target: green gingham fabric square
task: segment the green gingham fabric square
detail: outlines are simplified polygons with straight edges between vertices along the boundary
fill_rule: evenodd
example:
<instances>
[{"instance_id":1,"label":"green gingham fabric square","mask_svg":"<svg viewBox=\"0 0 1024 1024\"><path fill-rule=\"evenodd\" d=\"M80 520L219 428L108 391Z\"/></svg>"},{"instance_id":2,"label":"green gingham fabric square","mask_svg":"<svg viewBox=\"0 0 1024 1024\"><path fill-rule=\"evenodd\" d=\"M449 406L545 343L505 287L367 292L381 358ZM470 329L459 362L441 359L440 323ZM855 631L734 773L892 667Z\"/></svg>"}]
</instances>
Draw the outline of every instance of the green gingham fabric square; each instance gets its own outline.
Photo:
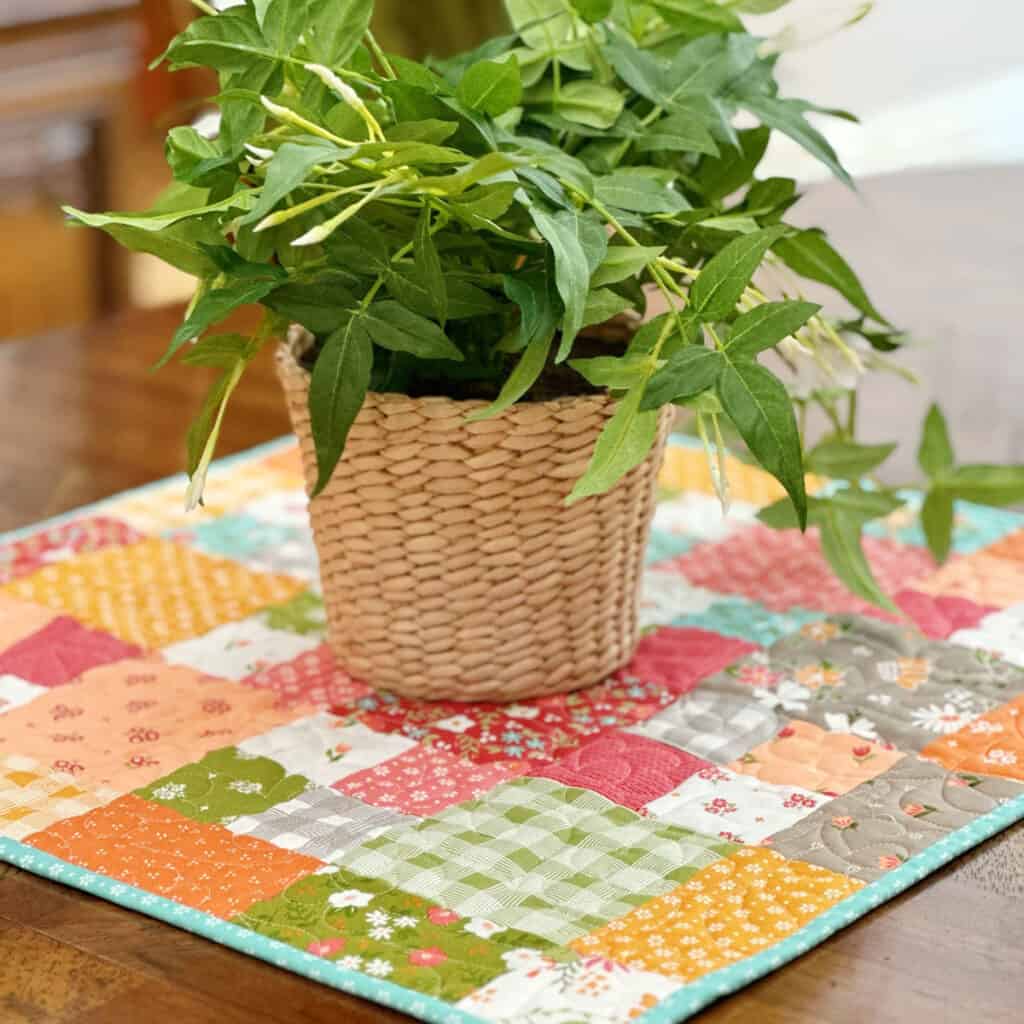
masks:
<instances>
[{"instance_id":1,"label":"green gingham fabric square","mask_svg":"<svg viewBox=\"0 0 1024 1024\"><path fill-rule=\"evenodd\" d=\"M457 805L411 829L393 829L346 853L339 861L347 870L385 880L467 916L480 916L563 944L682 884L696 872L734 851L737 846L684 829L651 821L588 790L565 787L545 779L527 778L504 783L489 792L486 798Z\"/></svg>"}]
</instances>

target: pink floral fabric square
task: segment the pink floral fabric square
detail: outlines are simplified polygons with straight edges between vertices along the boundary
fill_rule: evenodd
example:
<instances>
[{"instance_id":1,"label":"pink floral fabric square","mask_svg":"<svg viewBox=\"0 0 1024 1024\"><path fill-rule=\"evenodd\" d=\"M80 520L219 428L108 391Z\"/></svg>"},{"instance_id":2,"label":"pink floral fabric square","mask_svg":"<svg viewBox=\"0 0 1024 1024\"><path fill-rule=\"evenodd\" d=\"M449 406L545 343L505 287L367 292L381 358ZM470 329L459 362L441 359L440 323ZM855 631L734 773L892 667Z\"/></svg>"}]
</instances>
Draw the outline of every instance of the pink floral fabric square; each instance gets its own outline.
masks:
<instances>
[{"instance_id":1,"label":"pink floral fabric square","mask_svg":"<svg viewBox=\"0 0 1024 1024\"><path fill-rule=\"evenodd\" d=\"M634 658L619 674L622 679L651 683L668 689L674 695L684 694L695 688L701 680L711 676L758 649L755 645L734 637L727 637L707 630L665 626L642 637Z\"/></svg>"},{"instance_id":2,"label":"pink floral fabric square","mask_svg":"<svg viewBox=\"0 0 1024 1024\"><path fill-rule=\"evenodd\" d=\"M529 773L567 786L592 790L623 806L639 811L647 804L668 793L696 772L713 767L710 763L685 751L639 735L615 731L599 737L551 764Z\"/></svg>"},{"instance_id":3,"label":"pink floral fabric square","mask_svg":"<svg viewBox=\"0 0 1024 1024\"><path fill-rule=\"evenodd\" d=\"M986 615L996 610L989 606L980 605L967 598L954 595L935 595L910 589L902 591L895 596L895 602L918 626L928 636L934 639L945 640L958 630L974 628Z\"/></svg>"},{"instance_id":4,"label":"pink floral fabric square","mask_svg":"<svg viewBox=\"0 0 1024 1024\"><path fill-rule=\"evenodd\" d=\"M429 817L455 804L481 797L495 786L526 772L525 763L512 761L475 764L440 750L417 746L375 766L349 776L334 784L334 789L374 806L421 817Z\"/></svg>"},{"instance_id":5,"label":"pink floral fabric square","mask_svg":"<svg viewBox=\"0 0 1024 1024\"><path fill-rule=\"evenodd\" d=\"M140 656L142 650L105 633L87 628L70 617L61 616L0 654L0 675L14 675L34 684L50 687L63 685L89 669L105 664Z\"/></svg>"},{"instance_id":6,"label":"pink floral fabric square","mask_svg":"<svg viewBox=\"0 0 1024 1024\"><path fill-rule=\"evenodd\" d=\"M329 647L323 644L288 661L271 666L246 677L242 681L243 685L271 691L277 695L279 707L291 707L302 705L334 709L339 716L350 712L355 701L373 692L369 686L354 679L339 667Z\"/></svg>"}]
</instances>

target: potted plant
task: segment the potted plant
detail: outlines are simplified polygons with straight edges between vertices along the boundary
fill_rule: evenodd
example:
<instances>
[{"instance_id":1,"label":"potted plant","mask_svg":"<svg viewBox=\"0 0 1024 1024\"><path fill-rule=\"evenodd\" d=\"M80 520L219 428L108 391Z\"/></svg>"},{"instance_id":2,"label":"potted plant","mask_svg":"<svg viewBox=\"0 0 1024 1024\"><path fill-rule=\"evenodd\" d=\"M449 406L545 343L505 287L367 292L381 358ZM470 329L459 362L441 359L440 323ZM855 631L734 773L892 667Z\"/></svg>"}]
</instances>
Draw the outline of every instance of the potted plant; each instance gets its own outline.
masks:
<instances>
[{"instance_id":1,"label":"potted plant","mask_svg":"<svg viewBox=\"0 0 1024 1024\"><path fill-rule=\"evenodd\" d=\"M219 132L212 140L189 126L170 131L166 154L176 182L152 211L136 214L67 213L198 277L196 294L164 357L220 371L188 439L189 501L199 501L227 404L259 347L283 336L278 365L305 460L332 642L344 667L378 687L422 697L510 699L577 688L597 681L628 660L637 641L636 600L660 451L679 407L689 410L714 466L730 436L781 482L789 498L763 514L772 526L820 527L825 554L853 591L890 608L859 548L863 525L898 508L901 496L866 480L893 448L854 442L855 395L848 383L903 343L821 231L792 228L784 218L798 198L795 181L756 175L773 131L790 136L848 182L835 153L806 115L850 116L778 95L775 45L746 31L740 13L780 7L778 0L505 0L512 30L455 59L419 63L383 52L370 29L373 0L254 0L218 13L195 0L204 13L171 43L163 58L174 69L207 65L220 75ZM929 541L939 558L948 552L954 497L1021 501L1024 485L1019 471L956 466L937 410L927 422L921 461L933 483L923 511ZM856 309L857 319L835 324L801 296L801 277L833 287ZM251 337L216 333L217 323L250 302L266 308L263 326ZM835 430L810 450L802 415L812 403L824 409ZM807 498L807 469L846 480L830 497ZM766 265L784 285L773 294L757 281ZM663 311L641 322L653 293ZM800 391L810 366L822 379Z\"/></svg>"}]
</instances>

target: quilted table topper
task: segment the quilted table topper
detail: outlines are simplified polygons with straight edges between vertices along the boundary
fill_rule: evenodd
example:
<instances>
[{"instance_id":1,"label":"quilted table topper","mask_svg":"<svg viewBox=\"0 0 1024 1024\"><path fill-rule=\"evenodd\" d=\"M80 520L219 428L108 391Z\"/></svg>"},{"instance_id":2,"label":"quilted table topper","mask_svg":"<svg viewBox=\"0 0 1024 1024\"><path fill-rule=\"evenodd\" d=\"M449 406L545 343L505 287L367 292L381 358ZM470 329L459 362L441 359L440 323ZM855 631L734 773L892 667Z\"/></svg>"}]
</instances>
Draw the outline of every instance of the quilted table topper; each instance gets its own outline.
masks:
<instances>
[{"instance_id":1,"label":"quilted table topper","mask_svg":"<svg viewBox=\"0 0 1024 1024\"><path fill-rule=\"evenodd\" d=\"M787 962L983 840L1024 817L1024 521L961 503L957 552L943 569L932 564L913 510L875 528L866 549L881 583L895 595L903 617L881 613L848 594L830 574L814 533L772 532L757 524L756 508L780 496L772 479L740 463L729 463L735 507L722 518L700 453L678 438L668 452L644 582L641 645L631 665L591 690L509 705L414 702L371 690L345 673L330 654L297 452L288 440L224 462L210 474L207 508L184 515L181 480L158 484L0 540L0 858L359 996L444 1024L610 1024L676 1022Z\"/></svg>"}]
</instances>

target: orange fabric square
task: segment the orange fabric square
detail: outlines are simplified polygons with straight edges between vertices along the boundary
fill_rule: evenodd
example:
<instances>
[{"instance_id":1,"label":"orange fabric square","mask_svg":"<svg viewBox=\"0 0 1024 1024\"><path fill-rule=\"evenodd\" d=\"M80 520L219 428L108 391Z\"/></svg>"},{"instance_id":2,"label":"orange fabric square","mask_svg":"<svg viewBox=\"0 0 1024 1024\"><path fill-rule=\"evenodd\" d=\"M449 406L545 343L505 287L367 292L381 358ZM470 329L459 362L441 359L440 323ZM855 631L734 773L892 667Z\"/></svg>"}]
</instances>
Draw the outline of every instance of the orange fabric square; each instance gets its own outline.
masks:
<instances>
[{"instance_id":1,"label":"orange fabric square","mask_svg":"<svg viewBox=\"0 0 1024 1024\"><path fill-rule=\"evenodd\" d=\"M1009 560L1024 563L1024 529L1009 534L999 541L983 550L984 554Z\"/></svg>"},{"instance_id":2,"label":"orange fabric square","mask_svg":"<svg viewBox=\"0 0 1024 1024\"><path fill-rule=\"evenodd\" d=\"M253 903L273 897L294 882L323 866L317 859L290 852L261 840L235 835L220 826L196 822L162 806L129 794L103 807L57 823L24 839L25 843L68 862L222 918L230 918Z\"/></svg>"},{"instance_id":3,"label":"orange fabric square","mask_svg":"<svg viewBox=\"0 0 1024 1024\"><path fill-rule=\"evenodd\" d=\"M56 563L3 588L8 595L69 613L81 622L106 631L130 643L155 649L206 633L217 626L243 618L268 605L282 603L304 590L307 584L292 577L254 572L233 561L210 557L188 547L160 539L150 539L134 545L107 548L64 562Z\"/></svg>"},{"instance_id":4,"label":"orange fabric square","mask_svg":"<svg viewBox=\"0 0 1024 1024\"><path fill-rule=\"evenodd\" d=\"M48 608L15 599L0 592L0 653L37 632L58 617L58 613Z\"/></svg>"},{"instance_id":5,"label":"orange fabric square","mask_svg":"<svg viewBox=\"0 0 1024 1024\"><path fill-rule=\"evenodd\" d=\"M955 596L968 599L978 604L1003 608L1024 601L1024 561L998 557L989 549L950 562L936 573L913 583L913 588L926 594Z\"/></svg>"},{"instance_id":6,"label":"orange fabric square","mask_svg":"<svg viewBox=\"0 0 1024 1024\"><path fill-rule=\"evenodd\" d=\"M296 443L281 451L267 457L262 464L266 467L291 478L293 486L302 486L303 476L303 467L300 449Z\"/></svg>"},{"instance_id":7,"label":"orange fabric square","mask_svg":"<svg viewBox=\"0 0 1024 1024\"><path fill-rule=\"evenodd\" d=\"M935 761L952 771L1001 776L1024 781L1024 695L975 719L955 733L941 737L926 746L920 753L921 757Z\"/></svg>"},{"instance_id":8,"label":"orange fabric square","mask_svg":"<svg viewBox=\"0 0 1024 1024\"><path fill-rule=\"evenodd\" d=\"M794 786L831 795L843 794L883 772L906 756L903 752L887 749L878 744L848 733L830 732L808 722L791 721L781 729L775 738L755 748L728 766L733 771L752 776L769 783Z\"/></svg>"},{"instance_id":9,"label":"orange fabric square","mask_svg":"<svg viewBox=\"0 0 1024 1024\"><path fill-rule=\"evenodd\" d=\"M628 914L569 944L583 956L596 956L689 982L776 944L833 905L857 892L864 883L814 865L786 859L774 851L757 847L745 847L697 873L693 878L665 895L646 902Z\"/></svg>"},{"instance_id":10,"label":"orange fabric square","mask_svg":"<svg viewBox=\"0 0 1024 1024\"><path fill-rule=\"evenodd\" d=\"M309 712L301 706L288 710L276 706L276 694L203 675L186 666L169 666L156 658L122 661L91 670L74 682L45 694L0 716L0 750L34 758L50 770L66 772L91 786L110 786L122 792L141 787L210 751L288 723Z\"/></svg>"}]
</instances>

